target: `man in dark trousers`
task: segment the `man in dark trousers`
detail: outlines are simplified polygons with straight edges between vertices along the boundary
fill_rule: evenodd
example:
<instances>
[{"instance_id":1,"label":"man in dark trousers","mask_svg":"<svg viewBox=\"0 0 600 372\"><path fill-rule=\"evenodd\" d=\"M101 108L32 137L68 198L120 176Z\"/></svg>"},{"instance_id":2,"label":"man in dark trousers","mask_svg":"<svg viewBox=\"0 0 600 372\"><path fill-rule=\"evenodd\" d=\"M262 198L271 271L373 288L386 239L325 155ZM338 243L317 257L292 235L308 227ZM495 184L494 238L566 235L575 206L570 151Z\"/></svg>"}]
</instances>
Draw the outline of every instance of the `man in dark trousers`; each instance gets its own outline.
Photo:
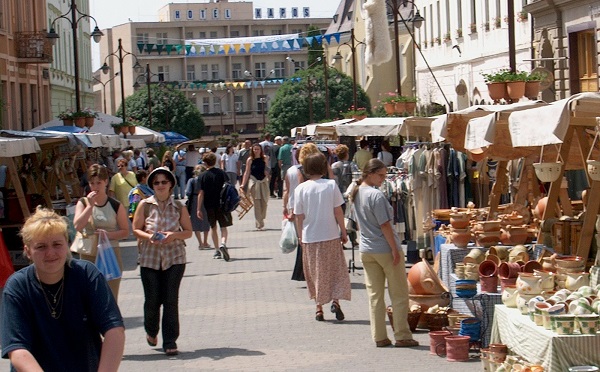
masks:
<instances>
[{"instance_id":1,"label":"man in dark trousers","mask_svg":"<svg viewBox=\"0 0 600 372\"><path fill-rule=\"evenodd\" d=\"M207 219L211 229L211 235L216 251L212 258L217 259L223 259L229 262L230 256L226 245L228 234L227 227L232 226L232 217L230 212L224 212L221 207L220 196L223 185L229 178L223 170L215 167L216 161L216 154L212 152L204 153L203 159L203 163L208 169L201 174L198 179L199 188L197 206L197 215L200 220ZM219 223L221 234L221 244L218 244L219 240L216 223ZM202 205L204 204L206 211L206 217L202 212Z\"/></svg>"}]
</instances>

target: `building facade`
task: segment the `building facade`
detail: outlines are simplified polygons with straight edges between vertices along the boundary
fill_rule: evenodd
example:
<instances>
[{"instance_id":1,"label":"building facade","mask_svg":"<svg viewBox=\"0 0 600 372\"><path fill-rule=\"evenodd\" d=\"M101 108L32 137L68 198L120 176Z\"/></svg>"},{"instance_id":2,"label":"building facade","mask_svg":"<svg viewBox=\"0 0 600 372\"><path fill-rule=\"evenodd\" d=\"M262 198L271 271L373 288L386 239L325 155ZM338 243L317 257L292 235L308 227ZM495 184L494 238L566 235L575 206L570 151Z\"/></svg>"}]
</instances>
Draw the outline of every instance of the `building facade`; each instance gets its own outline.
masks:
<instances>
[{"instance_id":1,"label":"building facade","mask_svg":"<svg viewBox=\"0 0 600 372\"><path fill-rule=\"evenodd\" d=\"M59 113L68 109L76 110L74 49L73 44L73 28L70 22L71 16L71 1L57 0L47 0L47 15L46 26L49 31L52 27L59 36L53 47L53 60L49 69L51 118L55 118ZM92 78L91 36L90 19L86 17L82 17L78 14L79 19L76 24L78 56L80 103L81 109L94 107L94 98ZM89 0L74 0L78 11L86 15L90 15ZM70 20L58 18L63 14Z\"/></svg>"},{"instance_id":2,"label":"building facade","mask_svg":"<svg viewBox=\"0 0 600 372\"><path fill-rule=\"evenodd\" d=\"M160 22L129 22L104 31L105 35L100 44L101 64L105 62L109 67L109 73L101 77L103 82L108 81L120 70L119 59L110 55L118 50L119 39L121 40L122 50L133 54L121 58L123 64L124 96L131 95L137 87L143 90L147 75L134 72L135 62L150 69L151 83L163 82L181 90L198 108L203 115L207 134L215 136L239 133L241 138L256 138L268 119L267 113L270 101L283 80L291 76L297 69L306 67L308 56L307 49L274 49L267 52L240 51L244 44L243 38L263 37L293 34L305 34L310 25L323 29L329 24L330 19L301 17L256 19L252 2L211 1L210 2L169 4L158 11ZM114 114L122 102L120 78L96 89L104 91L109 113ZM235 43L222 42L223 48L199 53L199 49L204 40L222 39L236 39ZM296 61L291 64L287 57Z\"/></svg>"},{"instance_id":3,"label":"building facade","mask_svg":"<svg viewBox=\"0 0 600 372\"><path fill-rule=\"evenodd\" d=\"M50 84L48 76L48 67L52 57L51 45L46 38L46 0L12 0L0 2L0 100L1 120L0 127L4 129L26 130L45 122L50 118Z\"/></svg>"}]
</instances>

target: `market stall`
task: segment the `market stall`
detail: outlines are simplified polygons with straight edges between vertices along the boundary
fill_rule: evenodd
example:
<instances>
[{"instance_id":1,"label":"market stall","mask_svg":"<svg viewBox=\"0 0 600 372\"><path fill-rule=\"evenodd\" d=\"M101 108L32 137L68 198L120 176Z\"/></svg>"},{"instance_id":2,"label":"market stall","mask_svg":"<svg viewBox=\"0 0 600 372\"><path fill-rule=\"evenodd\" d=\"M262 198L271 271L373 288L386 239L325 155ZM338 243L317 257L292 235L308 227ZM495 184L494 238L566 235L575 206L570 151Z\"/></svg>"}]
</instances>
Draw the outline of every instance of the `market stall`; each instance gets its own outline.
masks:
<instances>
[{"instance_id":1,"label":"market stall","mask_svg":"<svg viewBox=\"0 0 600 372\"><path fill-rule=\"evenodd\" d=\"M406 118L398 117L392 118L368 118L355 122L339 125L336 126L336 131L338 136L381 136L385 137L390 136L397 136L400 132L402 125Z\"/></svg>"}]
</instances>

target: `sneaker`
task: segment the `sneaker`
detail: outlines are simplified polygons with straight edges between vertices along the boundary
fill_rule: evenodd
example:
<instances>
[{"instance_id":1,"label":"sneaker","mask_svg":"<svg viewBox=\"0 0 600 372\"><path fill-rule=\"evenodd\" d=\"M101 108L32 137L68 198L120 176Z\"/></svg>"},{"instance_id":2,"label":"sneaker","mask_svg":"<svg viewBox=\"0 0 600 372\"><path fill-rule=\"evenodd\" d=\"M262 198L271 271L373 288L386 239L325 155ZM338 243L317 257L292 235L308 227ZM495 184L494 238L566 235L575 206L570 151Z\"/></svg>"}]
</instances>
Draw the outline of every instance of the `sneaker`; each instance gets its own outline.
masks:
<instances>
[{"instance_id":1,"label":"sneaker","mask_svg":"<svg viewBox=\"0 0 600 372\"><path fill-rule=\"evenodd\" d=\"M218 251L214 253L213 258L214 259L221 259L222 257L221 253L222 252Z\"/></svg>"},{"instance_id":2,"label":"sneaker","mask_svg":"<svg viewBox=\"0 0 600 372\"><path fill-rule=\"evenodd\" d=\"M230 256L228 252L227 247L224 245L226 244L221 244L219 248L219 253L222 254L223 259L228 262L229 260L230 262Z\"/></svg>"}]
</instances>

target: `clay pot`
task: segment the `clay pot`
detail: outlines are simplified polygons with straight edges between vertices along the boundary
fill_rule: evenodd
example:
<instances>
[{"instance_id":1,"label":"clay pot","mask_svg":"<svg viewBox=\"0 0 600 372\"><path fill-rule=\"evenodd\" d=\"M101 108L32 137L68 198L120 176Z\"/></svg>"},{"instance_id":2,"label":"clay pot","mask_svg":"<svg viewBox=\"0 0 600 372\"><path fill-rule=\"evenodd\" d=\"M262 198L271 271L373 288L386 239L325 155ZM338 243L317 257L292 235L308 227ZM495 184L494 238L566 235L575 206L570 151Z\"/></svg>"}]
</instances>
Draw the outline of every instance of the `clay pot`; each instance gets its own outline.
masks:
<instances>
[{"instance_id":1,"label":"clay pot","mask_svg":"<svg viewBox=\"0 0 600 372\"><path fill-rule=\"evenodd\" d=\"M507 215L503 215L501 219L504 224L517 226L518 225L522 225L524 221L524 217L521 215L519 215L517 211L513 211L512 213Z\"/></svg>"},{"instance_id":2,"label":"clay pot","mask_svg":"<svg viewBox=\"0 0 600 372\"><path fill-rule=\"evenodd\" d=\"M511 242L509 234L507 230L505 229L501 229L500 242L501 244L506 245L511 245Z\"/></svg>"},{"instance_id":3,"label":"clay pot","mask_svg":"<svg viewBox=\"0 0 600 372\"><path fill-rule=\"evenodd\" d=\"M489 254L497 256L500 260L504 260L508 259L509 251L507 247L497 246L491 246L489 250Z\"/></svg>"},{"instance_id":4,"label":"clay pot","mask_svg":"<svg viewBox=\"0 0 600 372\"><path fill-rule=\"evenodd\" d=\"M454 245L459 248L466 248L471 239L471 233L469 229L468 228L464 229L459 229L453 228L452 231L451 236L451 240Z\"/></svg>"},{"instance_id":5,"label":"clay pot","mask_svg":"<svg viewBox=\"0 0 600 372\"><path fill-rule=\"evenodd\" d=\"M529 260L531 261L526 262L523 268L523 272L530 273L534 273L534 270L542 270L542 265L538 262L533 260Z\"/></svg>"},{"instance_id":6,"label":"clay pot","mask_svg":"<svg viewBox=\"0 0 600 372\"><path fill-rule=\"evenodd\" d=\"M480 279L484 277L496 277L498 272L498 268L495 262L487 260L484 260L479 266L479 271Z\"/></svg>"},{"instance_id":7,"label":"clay pot","mask_svg":"<svg viewBox=\"0 0 600 372\"><path fill-rule=\"evenodd\" d=\"M508 262L505 262L501 263L498 269L498 275L502 278L517 278L520 271L520 265L516 263Z\"/></svg>"},{"instance_id":8,"label":"clay pot","mask_svg":"<svg viewBox=\"0 0 600 372\"><path fill-rule=\"evenodd\" d=\"M415 264L410 269L408 273L409 293L421 295L438 295L447 291L437 275L429 263L424 258L422 261Z\"/></svg>"},{"instance_id":9,"label":"clay pot","mask_svg":"<svg viewBox=\"0 0 600 372\"><path fill-rule=\"evenodd\" d=\"M448 361L469 361L469 350L470 336L445 336L446 344L446 356Z\"/></svg>"},{"instance_id":10,"label":"clay pot","mask_svg":"<svg viewBox=\"0 0 600 372\"><path fill-rule=\"evenodd\" d=\"M584 267L585 265L585 261L582 257L576 256L565 256L563 257L555 259L557 268L573 268Z\"/></svg>"},{"instance_id":11,"label":"clay pot","mask_svg":"<svg viewBox=\"0 0 600 372\"><path fill-rule=\"evenodd\" d=\"M476 244L479 246L487 248L498 243L500 239L500 236L501 232L499 231L490 231L488 232L480 232L476 233Z\"/></svg>"},{"instance_id":12,"label":"clay pot","mask_svg":"<svg viewBox=\"0 0 600 372\"><path fill-rule=\"evenodd\" d=\"M481 290L482 292L491 293L497 293L498 291L498 278L497 276L493 276L485 277L480 275L480 282Z\"/></svg>"},{"instance_id":13,"label":"clay pot","mask_svg":"<svg viewBox=\"0 0 600 372\"><path fill-rule=\"evenodd\" d=\"M441 348L440 351L441 352L445 353L445 337L453 334L451 332L446 330L447 331L433 331L429 332L430 340L430 354L435 355L437 355L436 350L437 346L441 344L443 344L443 351Z\"/></svg>"},{"instance_id":14,"label":"clay pot","mask_svg":"<svg viewBox=\"0 0 600 372\"><path fill-rule=\"evenodd\" d=\"M520 225L522 226L514 225L506 225L506 231L508 239L511 245L517 245L524 244L528 237L527 229L527 225Z\"/></svg>"},{"instance_id":15,"label":"clay pot","mask_svg":"<svg viewBox=\"0 0 600 372\"><path fill-rule=\"evenodd\" d=\"M464 229L468 227L470 218L468 214L463 212L459 212L457 213L451 213L450 216L450 222L452 226L456 229Z\"/></svg>"},{"instance_id":16,"label":"clay pot","mask_svg":"<svg viewBox=\"0 0 600 372\"><path fill-rule=\"evenodd\" d=\"M486 261L487 260L494 262L498 267L500 265L502 261L496 256L492 254L489 254L489 251L486 257Z\"/></svg>"},{"instance_id":17,"label":"clay pot","mask_svg":"<svg viewBox=\"0 0 600 372\"><path fill-rule=\"evenodd\" d=\"M496 220L492 221L481 221L477 223L478 227L478 231L488 232L499 231L501 227L501 221L499 220Z\"/></svg>"}]
</instances>

